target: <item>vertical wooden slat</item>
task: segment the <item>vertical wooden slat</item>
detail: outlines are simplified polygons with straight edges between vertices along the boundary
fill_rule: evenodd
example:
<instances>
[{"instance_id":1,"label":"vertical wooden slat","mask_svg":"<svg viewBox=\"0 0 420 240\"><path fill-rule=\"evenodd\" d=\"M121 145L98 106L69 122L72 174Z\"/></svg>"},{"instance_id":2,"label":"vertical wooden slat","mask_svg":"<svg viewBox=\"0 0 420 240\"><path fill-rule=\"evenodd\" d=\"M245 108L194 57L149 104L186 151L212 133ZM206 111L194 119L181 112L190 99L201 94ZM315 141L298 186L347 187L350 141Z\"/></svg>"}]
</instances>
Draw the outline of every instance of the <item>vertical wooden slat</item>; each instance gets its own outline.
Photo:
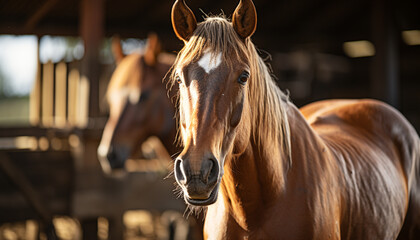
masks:
<instances>
[{"instance_id":1,"label":"vertical wooden slat","mask_svg":"<svg viewBox=\"0 0 420 240\"><path fill-rule=\"evenodd\" d=\"M41 85L41 65L38 60L38 62L37 71L34 84L30 94L30 98L29 102L30 106L29 113L29 118L30 124L34 126L39 125L41 113L40 114L41 108L41 100L40 102L41 96L41 89L40 91Z\"/></svg>"},{"instance_id":2,"label":"vertical wooden slat","mask_svg":"<svg viewBox=\"0 0 420 240\"><path fill-rule=\"evenodd\" d=\"M35 126L40 124L41 108L41 71L41 65L39 57L39 39L38 37L37 46L37 55L36 53L37 59L36 58L37 64L37 70L33 87L30 94L30 98L29 102L30 106L29 113L29 121L31 125Z\"/></svg>"},{"instance_id":3,"label":"vertical wooden slat","mask_svg":"<svg viewBox=\"0 0 420 240\"><path fill-rule=\"evenodd\" d=\"M79 92L80 72L75 68L70 70L68 80L68 122L70 126L76 126L77 124L78 101Z\"/></svg>"},{"instance_id":4,"label":"vertical wooden slat","mask_svg":"<svg viewBox=\"0 0 420 240\"><path fill-rule=\"evenodd\" d=\"M90 88L89 81L86 76L82 76L80 79L79 86L78 104L77 121L77 126L81 128L85 128L87 126L89 119L89 110L90 112L89 105L89 98Z\"/></svg>"},{"instance_id":5,"label":"vertical wooden slat","mask_svg":"<svg viewBox=\"0 0 420 240\"><path fill-rule=\"evenodd\" d=\"M55 71L55 126L58 127L65 127L66 125L66 108L67 78L67 67L66 63L62 62L61 62L57 64Z\"/></svg>"},{"instance_id":6,"label":"vertical wooden slat","mask_svg":"<svg viewBox=\"0 0 420 240\"><path fill-rule=\"evenodd\" d=\"M54 93L53 88L54 90L54 65L52 62L48 62L43 65L43 72L42 87L41 85L42 91L42 119L41 121L44 126L49 127L53 126L53 103L54 99L53 97Z\"/></svg>"}]
</instances>

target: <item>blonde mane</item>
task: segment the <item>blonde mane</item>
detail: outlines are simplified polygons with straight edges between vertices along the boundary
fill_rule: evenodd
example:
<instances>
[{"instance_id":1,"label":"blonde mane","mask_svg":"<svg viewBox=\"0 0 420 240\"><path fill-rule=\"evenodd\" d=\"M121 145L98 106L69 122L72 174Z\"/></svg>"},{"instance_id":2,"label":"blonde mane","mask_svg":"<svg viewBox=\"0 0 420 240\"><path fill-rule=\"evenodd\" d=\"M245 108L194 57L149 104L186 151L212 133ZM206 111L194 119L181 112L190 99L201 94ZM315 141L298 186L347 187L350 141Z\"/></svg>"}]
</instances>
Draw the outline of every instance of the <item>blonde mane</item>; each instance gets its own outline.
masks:
<instances>
[{"instance_id":1,"label":"blonde mane","mask_svg":"<svg viewBox=\"0 0 420 240\"><path fill-rule=\"evenodd\" d=\"M261 146L260 149L267 149L266 146L262 146L262 142L273 144L272 146L280 146L281 153L290 166L291 162L290 134L286 108L288 98L278 87L273 79L267 66L259 55L252 41L248 37L244 42L237 34L229 21L223 16L209 17L199 24L190 39L179 53L173 66L169 81L169 86L172 87L176 82L176 70L191 62L198 61L207 49L211 49L213 53L222 53L222 62L231 66L237 63L236 59L242 59L244 55L248 60L250 70L249 89L248 94L251 111L252 126L259 126L257 127L252 127L252 132L255 142Z\"/></svg>"}]
</instances>

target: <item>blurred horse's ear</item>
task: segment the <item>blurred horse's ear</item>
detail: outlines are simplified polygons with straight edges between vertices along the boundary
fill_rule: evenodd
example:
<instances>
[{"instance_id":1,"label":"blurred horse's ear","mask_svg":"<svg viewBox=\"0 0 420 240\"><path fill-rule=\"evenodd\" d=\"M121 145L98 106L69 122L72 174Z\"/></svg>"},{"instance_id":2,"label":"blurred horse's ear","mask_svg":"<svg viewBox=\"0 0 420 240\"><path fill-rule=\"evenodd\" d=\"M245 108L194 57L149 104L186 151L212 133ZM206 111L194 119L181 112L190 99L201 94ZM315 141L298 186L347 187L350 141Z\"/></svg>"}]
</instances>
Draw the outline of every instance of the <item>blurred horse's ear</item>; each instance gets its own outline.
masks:
<instances>
[{"instance_id":1,"label":"blurred horse's ear","mask_svg":"<svg viewBox=\"0 0 420 240\"><path fill-rule=\"evenodd\" d=\"M121 44L121 40L119 36L117 35L116 35L112 37L111 44L111 50L115 61L117 65L119 64L124 57L123 50Z\"/></svg>"},{"instance_id":2,"label":"blurred horse's ear","mask_svg":"<svg viewBox=\"0 0 420 240\"><path fill-rule=\"evenodd\" d=\"M184 41L185 42L187 42L196 28L197 26L197 22L195 17L193 13L190 8L186 5L184 0L176 0L172 8L172 12L171 16L172 24L174 31L178 38Z\"/></svg>"},{"instance_id":3,"label":"blurred horse's ear","mask_svg":"<svg viewBox=\"0 0 420 240\"><path fill-rule=\"evenodd\" d=\"M257 23L257 15L255 7L252 1L250 0L240 0L239 4L238 5L233 14L232 23L233 26L238 35L243 39L245 39L250 36L255 32Z\"/></svg>"},{"instance_id":4,"label":"blurred horse's ear","mask_svg":"<svg viewBox=\"0 0 420 240\"><path fill-rule=\"evenodd\" d=\"M146 64L150 66L152 66L156 65L158 56L161 51L161 45L157 34L155 33L149 33L148 38L147 45L144 54L144 59Z\"/></svg>"}]
</instances>

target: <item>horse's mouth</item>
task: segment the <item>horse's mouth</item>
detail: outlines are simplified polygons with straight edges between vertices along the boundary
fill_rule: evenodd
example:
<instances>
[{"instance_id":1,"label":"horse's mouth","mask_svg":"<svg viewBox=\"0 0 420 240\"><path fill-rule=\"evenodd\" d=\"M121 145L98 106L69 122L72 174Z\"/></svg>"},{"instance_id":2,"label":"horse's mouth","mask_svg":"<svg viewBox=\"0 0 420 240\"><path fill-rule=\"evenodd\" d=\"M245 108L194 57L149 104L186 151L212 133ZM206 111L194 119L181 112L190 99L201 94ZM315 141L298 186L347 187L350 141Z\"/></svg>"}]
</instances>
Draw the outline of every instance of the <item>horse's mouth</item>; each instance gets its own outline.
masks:
<instances>
[{"instance_id":1,"label":"horse's mouth","mask_svg":"<svg viewBox=\"0 0 420 240\"><path fill-rule=\"evenodd\" d=\"M218 195L219 184L217 184L212 191L208 199L195 199L188 197L185 193L185 200L188 204L196 206L207 206L212 204L216 202Z\"/></svg>"}]
</instances>

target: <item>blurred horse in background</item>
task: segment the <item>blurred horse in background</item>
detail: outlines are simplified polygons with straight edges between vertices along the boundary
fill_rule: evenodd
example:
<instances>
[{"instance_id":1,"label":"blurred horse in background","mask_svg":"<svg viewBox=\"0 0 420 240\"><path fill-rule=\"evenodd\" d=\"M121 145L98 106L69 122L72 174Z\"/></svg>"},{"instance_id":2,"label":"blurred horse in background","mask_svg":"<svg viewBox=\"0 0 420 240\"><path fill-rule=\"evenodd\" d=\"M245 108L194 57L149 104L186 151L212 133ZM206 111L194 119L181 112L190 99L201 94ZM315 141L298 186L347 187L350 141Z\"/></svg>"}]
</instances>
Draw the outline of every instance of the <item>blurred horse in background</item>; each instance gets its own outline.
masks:
<instances>
[{"instance_id":1,"label":"blurred horse in background","mask_svg":"<svg viewBox=\"0 0 420 240\"><path fill-rule=\"evenodd\" d=\"M133 53L124 57L120 39L115 37L112 42L112 50L117 66L112 76L107 89L106 95L106 99L109 105L109 118L104 129L101 141L98 150L98 155L102 168L105 172L109 172L113 169L123 168L126 160L129 158L136 158L140 156L142 143L151 136L157 136L165 147L169 154L174 154L176 150L174 143L176 132L175 120L173 119L175 111L170 99L171 93L167 91L165 86L162 81L174 61L175 57L169 54L161 52L161 46L158 38L156 34L150 34L148 38L147 45L142 53Z\"/></svg>"},{"instance_id":2,"label":"blurred horse in background","mask_svg":"<svg viewBox=\"0 0 420 240\"><path fill-rule=\"evenodd\" d=\"M145 49L142 53L133 53L124 57L121 43L119 38L114 37L112 44L112 50L117 66L112 76L107 89L106 96L110 111L109 118L106 124L98 150L98 157L104 172L109 173L113 170L123 168L127 159L137 159L141 154L142 150L141 146L150 137L154 136L159 139L168 154L176 154L179 149L174 142L177 134L174 105L171 100L177 92L178 88L173 88L168 92L165 85L162 81L175 60L175 56L162 52L159 40L156 34L150 34ZM201 239L203 224L203 220L191 221L189 236L195 239ZM159 159L162 154L157 153Z\"/></svg>"}]
</instances>

